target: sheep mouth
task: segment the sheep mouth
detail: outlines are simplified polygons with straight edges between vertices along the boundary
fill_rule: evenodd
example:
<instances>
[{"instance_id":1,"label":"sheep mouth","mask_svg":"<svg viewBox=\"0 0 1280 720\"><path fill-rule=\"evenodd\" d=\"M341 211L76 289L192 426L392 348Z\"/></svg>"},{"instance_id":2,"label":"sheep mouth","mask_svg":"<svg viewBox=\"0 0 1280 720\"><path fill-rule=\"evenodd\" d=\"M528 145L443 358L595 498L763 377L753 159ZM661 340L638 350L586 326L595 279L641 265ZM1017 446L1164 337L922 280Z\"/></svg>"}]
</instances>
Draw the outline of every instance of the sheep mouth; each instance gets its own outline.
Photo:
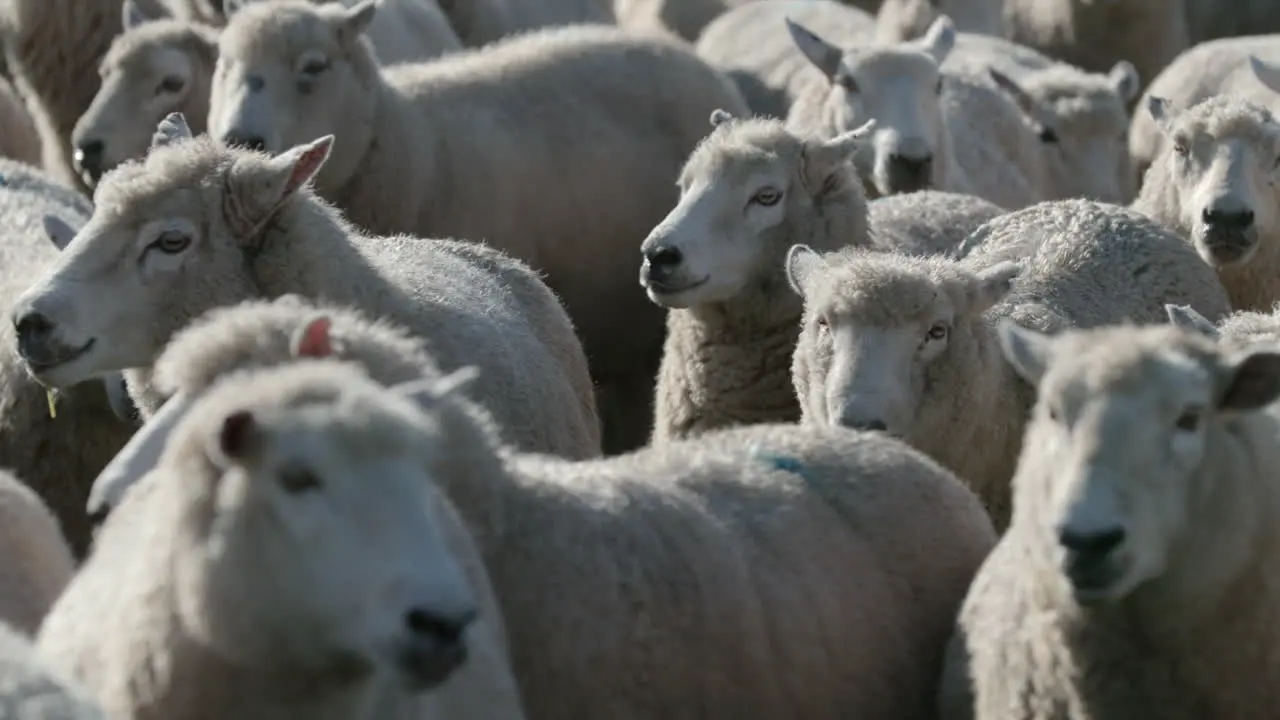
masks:
<instances>
[{"instance_id":1,"label":"sheep mouth","mask_svg":"<svg viewBox=\"0 0 1280 720\"><path fill-rule=\"evenodd\" d=\"M1128 571L1127 564L1113 554L1100 557L1069 554L1064 567L1065 574L1071 585L1077 601L1084 605L1100 603L1109 600L1117 594Z\"/></svg>"},{"instance_id":2,"label":"sheep mouth","mask_svg":"<svg viewBox=\"0 0 1280 720\"><path fill-rule=\"evenodd\" d=\"M1201 233L1200 242L1207 260L1212 264L1219 266L1229 266L1245 263L1251 258L1257 246L1256 230L1226 230L1206 227Z\"/></svg>"},{"instance_id":3,"label":"sheep mouth","mask_svg":"<svg viewBox=\"0 0 1280 720\"><path fill-rule=\"evenodd\" d=\"M415 691L428 691L441 685L456 671L465 664L468 656L466 644L458 643L412 643L405 646L398 654L397 664L409 688Z\"/></svg>"},{"instance_id":4,"label":"sheep mouth","mask_svg":"<svg viewBox=\"0 0 1280 720\"><path fill-rule=\"evenodd\" d=\"M673 295L687 292L698 288L706 284L710 279L710 274L695 282L682 284L674 283L668 280L661 280L649 278L647 285L649 290L654 293L662 295Z\"/></svg>"},{"instance_id":5,"label":"sheep mouth","mask_svg":"<svg viewBox=\"0 0 1280 720\"><path fill-rule=\"evenodd\" d=\"M71 363L85 356L92 350L96 343L96 337L88 341L77 349L69 350L63 345L46 345L35 347L19 342L19 351L24 361L32 373L37 376L45 375L50 371Z\"/></svg>"}]
</instances>

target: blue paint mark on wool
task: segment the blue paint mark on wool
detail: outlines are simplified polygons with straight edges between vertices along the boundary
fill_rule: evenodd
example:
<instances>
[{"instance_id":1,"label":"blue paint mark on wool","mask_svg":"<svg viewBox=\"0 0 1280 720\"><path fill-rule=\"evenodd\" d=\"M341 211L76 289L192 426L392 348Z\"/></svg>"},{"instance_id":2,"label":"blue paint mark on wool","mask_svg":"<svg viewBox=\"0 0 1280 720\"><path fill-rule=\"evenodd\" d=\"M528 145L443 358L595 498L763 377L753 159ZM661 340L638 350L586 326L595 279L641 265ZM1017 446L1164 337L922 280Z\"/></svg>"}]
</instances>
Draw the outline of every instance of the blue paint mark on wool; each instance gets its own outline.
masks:
<instances>
[{"instance_id":1,"label":"blue paint mark on wool","mask_svg":"<svg viewBox=\"0 0 1280 720\"><path fill-rule=\"evenodd\" d=\"M799 476L803 479L808 480L803 463L796 458L764 451L757 449L753 449L753 456L770 464L774 469L793 473Z\"/></svg>"}]
</instances>

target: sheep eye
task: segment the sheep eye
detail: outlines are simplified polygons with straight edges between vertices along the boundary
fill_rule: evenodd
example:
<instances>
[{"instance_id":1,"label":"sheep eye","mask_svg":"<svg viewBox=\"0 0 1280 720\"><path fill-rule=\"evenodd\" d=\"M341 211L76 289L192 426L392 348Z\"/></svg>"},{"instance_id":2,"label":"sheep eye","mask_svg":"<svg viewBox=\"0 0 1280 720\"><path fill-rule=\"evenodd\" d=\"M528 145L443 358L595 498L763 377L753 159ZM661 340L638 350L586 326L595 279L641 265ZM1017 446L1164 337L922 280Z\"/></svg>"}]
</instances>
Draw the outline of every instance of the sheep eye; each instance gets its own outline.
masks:
<instances>
[{"instance_id":1,"label":"sheep eye","mask_svg":"<svg viewBox=\"0 0 1280 720\"><path fill-rule=\"evenodd\" d=\"M167 76L160 84L156 94L175 94L182 91L185 85L184 79L177 76Z\"/></svg>"},{"instance_id":2,"label":"sheep eye","mask_svg":"<svg viewBox=\"0 0 1280 720\"><path fill-rule=\"evenodd\" d=\"M1198 410L1188 410L1178 417L1175 424L1178 430L1189 432L1194 431L1200 426L1201 414Z\"/></svg>"},{"instance_id":3,"label":"sheep eye","mask_svg":"<svg viewBox=\"0 0 1280 720\"><path fill-rule=\"evenodd\" d=\"M1186 144L1182 142L1175 142L1173 148L1173 152L1179 156L1185 157L1188 153L1188 149Z\"/></svg>"},{"instance_id":4,"label":"sheep eye","mask_svg":"<svg viewBox=\"0 0 1280 720\"><path fill-rule=\"evenodd\" d=\"M191 241L190 237L178 231L167 231L159 236L157 240L152 243L153 247L167 254L177 254L185 250L189 245Z\"/></svg>"},{"instance_id":5,"label":"sheep eye","mask_svg":"<svg viewBox=\"0 0 1280 720\"><path fill-rule=\"evenodd\" d=\"M773 188L764 188L755 194L752 198L752 202L766 207L776 205L780 200L783 193Z\"/></svg>"},{"instance_id":6,"label":"sheep eye","mask_svg":"<svg viewBox=\"0 0 1280 720\"><path fill-rule=\"evenodd\" d=\"M859 88L855 79L851 75L843 74L837 77L836 82L848 92L853 93L859 92Z\"/></svg>"},{"instance_id":7,"label":"sheep eye","mask_svg":"<svg viewBox=\"0 0 1280 720\"><path fill-rule=\"evenodd\" d=\"M949 331L948 327L942 323L937 323L931 326L927 334L928 340L939 341L943 340L948 337Z\"/></svg>"},{"instance_id":8,"label":"sheep eye","mask_svg":"<svg viewBox=\"0 0 1280 720\"><path fill-rule=\"evenodd\" d=\"M1055 422L1059 422L1061 418L1060 414L1057 408L1054 405L1050 404L1046 406L1048 416L1051 421Z\"/></svg>"},{"instance_id":9,"label":"sheep eye","mask_svg":"<svg viewBox=\"0 0 1280 720\"><path fill-rule=\"evenodd\" d=\"M291 494L299 494L318 489L322 486L315 474L304 468L289 468L280 472L279 477L280 484L285 491Z\"/></svg>"},{"instance_id":10,"label":"sheep eye","mask_svg":"<svg viewBox=\"0 0 1280 720\"><path fill-rule=\"evenodd\" d=\"M816 321L816 326L820 332L825 332L829 330L829 320L825 317L818 317Z\"/></svg>"},{"instance_id":11,"label":"sheep eye","mask_svg":"<svg viewBox=\"0 0 1280 720\"><path fill-rule=\"evenodd\" d=\"M330 62L326 59L310 60L303 64L301 71L304 74L313 76L322 73L330 67Z\"/></svg>"},{"instance_id":12,"label":"sheep eye","mask_svg":"<svg viewBox=\"0 0 1280 720\"><path fill-rule=\"evenodd\" d=\"M1043 127L1039 134L1040 141L1047 144L1059 142L1059 137L1054 129L1047 127Z\"/></svg>"}]
</instances>

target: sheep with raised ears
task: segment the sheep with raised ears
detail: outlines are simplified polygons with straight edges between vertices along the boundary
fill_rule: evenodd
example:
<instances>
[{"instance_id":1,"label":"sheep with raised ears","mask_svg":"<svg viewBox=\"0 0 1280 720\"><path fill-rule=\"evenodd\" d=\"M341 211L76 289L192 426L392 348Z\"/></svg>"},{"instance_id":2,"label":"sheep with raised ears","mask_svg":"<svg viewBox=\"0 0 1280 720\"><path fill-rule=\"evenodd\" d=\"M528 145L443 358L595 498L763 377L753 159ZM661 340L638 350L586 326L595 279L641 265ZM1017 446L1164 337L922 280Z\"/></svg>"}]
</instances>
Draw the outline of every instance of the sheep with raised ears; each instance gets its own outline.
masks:
<instances>
[{"instance_id":1,"label":"sheep with raised ears","mask_svg":"<svg viewBox=\"0 0 1280 720\"><path fill-rule=\"evenodd\" d=\"M1008 209L1017 209L1044 199L1047 184L1043 145L1032 132L1013 100L995 87L960 76L944 76L940 68L954 45L956 32L949 18L942 16L919 39L891 45L841 48L789 18L786 25L796 46L819 71L806 76L808 83L789 109L788 126L831 136L858 126L871 117L877 121L872 137L857 153L854 160L870 196L881 196L932 188L976 195Z\"/></svg>"},{"instance_id":2,"label":"sheep with raised ears","mask_svg":"<svg viewBox=\"0 0 1280 720\"><path fill-rule=\"evenodd\" d=\"M789 247L801 239L826 252L848 245L870 245L865 198L849 160L873 123L829 141L791 133L780 120L760 118L737 119L720 110L710 118L715 128L690 156L680 176L681 200L642 243L641 283L652 302L668 309L667 333L657 387L653 443L662 443L730 425L799 420L799 410L788 377L802 304L787 288L782 262Z\"/></svg>"},{"instance_id":3,"label":"sheep with raised ears","mask_svg":"<svg viewBox=\"0 0 1280 720\"><path fill-rule=\"evenodd\" d=\"M312 359L292 365L237 373L216 383L175 427L156 468L101 529L92 554L50 612L37 637L37 649L54 669L86 687L111 716L138 718L482 718L523 719L519 694L500 640L500 612L477 551L459 517L433 482L444 459L425 439L440 433L435 421L349 364ZM467 374L447 380L456 386Z\"/></svg>"},{"instance_id":4,"label":"sheep with raised ears","mask_svg":"<svg viewBox=\"0 0 1280 720\"><path fill-rule=\"evenodd\" d=\"M1179 327L1122 325L1046 336L1005 320L998 329L1004 357L1038 391L1014 481L1014 521L975 579L960 615L940 693L941 719L1024 720L1163 718L1250 718L1266 716L1280 701L1280 585L1275 581L1280 542L1274 528L1280 516L1278 423L1274 403L1280 395L1280 346L1229 347Z\"/></svg>"},{"instance_id":5,"label":"sheep with raised ears","mask_svg":"<svg viewBox=\"0 0 1280 720\"><path fill-rule=\"evenodd\" d=\"M212 308L291 293L351 307L399 322L419 337L429 338L439 357L460 358L484 368L504 436L521 448L581 458L599 454L599 432L592 387L581 345L561 304L532 269L500 252L480 244L399 236L364 237L333 208L315 196L307 184L324 164L333 140L327 136L275 156L224 146L206 136L194 138L178 113L159 124L154 145L144 160L123 164L105 175L97 190L94 215L59 259L12 308L20 353L40 382L60 388L113 371L127 370L133 387L148 384L149 369L173 334Z\"/></svg>"},{"instance_id":6,"label":"sheep with raised ears","mask_svg":"<svg viewBox=\"0 0 1280 720\"><path fill-rule=\"evenodd\" d=\"M1001 357L994 325L1005 316L1045 332L1131 320L1164 322L1166 303L1189 304L1208 317L1219 318L1230 312L1226 293L1214 273L1180 237L1135 212L1110 205L1077 200L1049 202L993 219L972 235L983 242L976 248L962 248L966 259L924 258L851 249L823 257L807 247L797 246L787 256L787 276L806 304L792 372L805 424L878 429L901 438L951 469L983 498L998 529L1006 526L1010 516L1009 484L1019 452L1026 412L1034 399L1034 392Z\"/></svg>"},{"instance_id":7,"label":"sheep with raised ears","mask_svg":"<svg viewBox=\"0 0 1280 720\"><path fill-rule=\"evenodd\" d=\"M34 635L48 610L70 580L75 570L75 560L57 521L51 511L36 493L8 472L0 471L0 622L28 636Z\"/></svg>"},{"instance_id":8,"label":"sheep with raised ears","mask_svg":"<svg viewBox=\"0 0 1280 720\"><path fill-rule=\"evenodd\" d=\"M233 15L220 39L220 74L214 80L209 132L226 142L265 147L270 153L330 132L336 136L332 159L316 177L316 190L356 225L377 233L402 232L488 243L537 268L564 303L582 336L605 421L607 453L642 445L652 422L651 402L662 342L662 314L634 290L634 248L676 199L673 180L686 157L706 134L706 117L718 107L740 114L746 109L732 83L697 58L680 39L630 34L617 27L586 25L539 30L431 62L378 69L370 56L362 31L376 14L376 3L362 1L351 8L280 0L265 4L252 3Z\"/></svg>"},{"instance_id":9,"label":"sheep with raised ears","mask_svg":"<svg viewBox=\"0 0 1280 720\"><path fill-rule=\"evenodd\" d=\"M44 661L38 656L29 638L18 630L0 622L0 716L8 720L107 720L103 713L81 688L76 687L51 672Z\"/></svg>"},{"instance_id":10,"label":"sheep with raised ears","mask_svg":"<svg viewBox=\"0 0 1280 720\"><path fill-rule=\"evenodd\" d=\"M1167 141L1149 169L1134 208L1182 234L1218 273L1229 294L1234 309L1267 311L1280 297L1280 195L1275 186L1280 173L1275 161L1280 149L1280 123L1267 108L1240 97L1219 94L1186 109L1177 108L1161 98L1149 97L1147 109Z\"/></svg>"}]
</instances>

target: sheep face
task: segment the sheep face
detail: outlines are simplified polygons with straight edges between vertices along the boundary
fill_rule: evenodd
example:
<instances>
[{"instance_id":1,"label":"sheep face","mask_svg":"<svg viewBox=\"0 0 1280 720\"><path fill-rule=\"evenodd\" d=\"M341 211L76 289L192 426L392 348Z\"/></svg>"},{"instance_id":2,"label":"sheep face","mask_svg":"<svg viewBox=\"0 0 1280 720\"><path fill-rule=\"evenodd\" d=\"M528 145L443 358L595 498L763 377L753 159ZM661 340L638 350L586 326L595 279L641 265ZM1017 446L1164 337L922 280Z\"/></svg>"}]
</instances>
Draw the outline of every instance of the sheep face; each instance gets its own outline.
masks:
<instances>
[{"instance_id":1,"label":"sheep face","mask_svg":"<svg viewBox=\"0 0 1280 720\"><path fill-rule=\"evenodd\" d=\"M947 393L965 385L964 369L954 358L957 353L972 352L973 338L984 321L981 314L1008 292L1019 267L1005 262L979 273L970 273L945 260L907 257L866 251L842 252L834 266L810 251L796 250L788 257L788 270L793 286L806 300L793 375L805 422L885 431L909 441L929 431L918 422L924 407L935 400L930 393Z\"/></svg>"},{"instance_id":2,"label":"sheep face","mask_svg":"<svg viewBox=\"0 0 1280 720\"><path fill-rule=\"evenodd\" d=\"M868 130L869 125L830 140L796 137L775 121L733 120L726 115L712 135L694 151L678 179L682 194L677 205L643 242L640 281L652 302L670 308L726 302L761 285L761 280L778 275L792 238L808 236L806 222L814 222L821 214L823 205L859 191L847 165Z\"/></svg>"},{"instance_id":3,"label":"sheep face","mask_svg":"<svg viewBox=\"0 0 1280 720\"><path fill-rule=\"evenodd\" d=\"M260 251L261 231L284 203L306 184L323 163L332 139L325 138L270 159L260 154L224 149L208 138L193 139L178 114L161 123L153 147L144 164L128 163L105 175L96 193L97 211L55 263L15 304L12 313L20 354L37 381L63 388L93 377L130 368L149 367L170 337L188 322L211 308L235 304L258 294L251 272L251 254Z\"/></svg>"},{"instance_id":4,"label":"sheep face","mask_svg":"<svg viewBox=\"0 0 1280 720\"><path fill-rule=\"evenodd\" d=\"M1038 547L1059 568L1077 600L1085 604L1115 602L1147 583L1177 574L1176 560L1197 550L1187 546L1191 518L1211 512L1218 470L1205 466L1211 446L1227 447L1240 443L1240 429L1225 427L1235 416L1259 410L1280 395L1280 352L1274 346L1231 351L1196 332L1168 325L1144 327L1118 326L1088 331L1069 331L1055 338L1006 323L999 328L1005 357L1039 392L1015 480L1015 507L1024 508ZM1204 578L1173 578L1198 584Z\"/></svg>"},{"instance_id":5,"label":"sheep face","mask_svg":"<svg viewBox=\"0 0 1280 720\"><path fill-rule=\"evenodd\" d=\"M181 112L199 125L193 131L202 132L208 109L209 84L214 60L214 48L203 43L189 24L170 20L153 20L126 11L126 15L134 24L114 40L100 67L102 82L91 104L76 124L72 136L76 169L90 187L94 187L105 172L127 160L142 157L148 149L156 124L171 112Z\"/></svg>"},{"instance_id":6,"label":"sheep face","mask_svg":"<svg viewBox=\"0 0 1280 720\"><path fill-rule=\"evenodd\" d=\"M871 118L877 122L870 141L854 158L861 177L869 181L871 194L888 195L937 187L944 171L942 155L946 129L940 99L944 84L939 67L954 45L955 32L949 18L939 18L920 40L882 48L842 51L796 23L788 22L796 45L825 76L827 93L815 121L829 132L838 133L859 126Z\"/></svg>"},{"instance_id":7,"label":"sheep face","mask_svg":"<svg viewBox=\"0 0 1280 720\"><path fill-rule=\"evenodd\" d=\"M247 667L300 666L348 676L395 675L411 690L426 690L444 681L466 659L465 631L477 613L473 591L440 530L441 501L430 474L439 460L439 430L410 400L386 391L353 368L322 361L232 379L212 390L174 431L172 452L161 461L165 469L180 464L192 472L172 472L179 505L178 609L192 635L222 655Z\"/></svg>"},{"instance_id":8,"label":"sheep face","mask_svg":"<svg viewBox=\"0 0 1280 720\"><path fill-rule=\"evenodd\" d=\"M1187 110L1179 110L1159 98L1152 98L1148 108L1165 140L1159 163L1168 210L1189 234L1203 260L1218 268L1246 264L1258 251L1260 234L1272 234L1280 221L1280 203L1275 185L1280 179L1280 126L1265 108L1224 96L1215 96Z\"/></svg>"},{"instance_id":9,"label":"sheep face","mask_svg":"<svg viewBox=\"0 0 1280 720\"><path fill-rule=\"evenodd\" d=\"M227 144L272 153L329 133L341 138L339 151L363 141L356 129L368 128L375 105L373 84L377 70L364 35L378 4L371 0L347 8L338 3L317 4L295 1L247 4L233 13L220 37L210 101L209 134ZM365 60L357 69L356 57Z\"/></svg>"}]
</instances>

